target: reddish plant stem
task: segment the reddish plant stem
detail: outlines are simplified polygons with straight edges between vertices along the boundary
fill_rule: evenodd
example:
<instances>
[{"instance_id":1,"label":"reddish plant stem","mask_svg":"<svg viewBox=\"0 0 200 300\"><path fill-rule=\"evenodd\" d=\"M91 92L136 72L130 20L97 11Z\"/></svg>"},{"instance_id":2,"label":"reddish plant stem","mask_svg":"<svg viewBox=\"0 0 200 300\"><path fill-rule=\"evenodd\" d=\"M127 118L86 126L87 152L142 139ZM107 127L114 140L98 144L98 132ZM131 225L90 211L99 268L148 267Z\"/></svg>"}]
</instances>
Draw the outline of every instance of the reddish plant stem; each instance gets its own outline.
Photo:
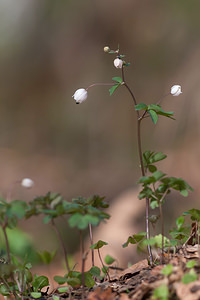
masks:
<instances>
[{"instance_id":1,"label":"reddish plant stem","mask_svg":"<svg viewBox=\"0 0 200 300\"><path fill-rule=\"evenodd\" d=\"M67 271L70 272L70 269L67 257L67 253L66 248L63 241L62 237L59 230L58 229L53 219L51 221L52 227L53 227L55 231L59 241L64 254L65 263L66 265Z\"/></svg>"},{"instance_id":2,"label":"reddish plant stem","mask_svg":"<svg viewBox=\"0 0 200 300\"><path fill-rule=\"evenodd\" d=\"M101 262L103 268L108 277L109 282L110 280L110 278L108 270L105 268L103 261L100 254L100 250L98 249L97 248L98 252L98 255Z\"/></svg>"},{"instance_id":3,"label":"reddish plant stem","mask_svg":"<svg viewBox=\"0 0 200 300\"><path fill-rule=\"evenodd\" d=\"M93 237L92 230L92 226L93 225L89 224L89 232L91 245L93 245ZM92 263L92 267L94 267L94 249L91 249Z\"/></svg>"},{"instance_id":4,"label":"reddish plant stem","mask_svg":"<svg viewBox=\"0 0 200 300\"><path fill-rule=\"evenodd\" d=\"M86 88L86 91L90 88L94 86L113 86L117 84L118 83L95 83Z\"/></svg>"},{"instance_id":5,"label":"reddish plant stem","mask_svg":"<svg viewBox=\"0 0 200 300\"><path fill-rule=\"evenodd\" d=\"M141 169L142 176L145 176L145 171L143 161L142 153L141 134L141 122L143 119L144 115L144 113L142 117L140 117L139 111L136 111L137 119L137 140L139 157ZM146 197L146 209L145 213L146 217L146 236L148 240L150 238L149 219L149 209L150 203L149 198ZM130 94L133 100L135 105L137 105L137 102L135 97L132 91L126 82L125 77L124 71L124 67L122 67L122 78L123 84L126 88ZM147 246L149 257L149 261L151 266L153 264L153 260L152 253L150 245Z\"/></svg>"},{"instance_id":6,"label":"reddish plant stem","mask_svg":"<svg viewBox=\"0 0 200 300\"><path fill-rule=\"evenodd\" d=\"M83 237L82 230L80 230L80 243L81 259L82 263L81 270L81 282L83 290L82 299L84 299L84 294L85 290L84 292L85 282L85 277L84 273L85 269L85 261L84 246Z\"/></svg>"}]
</instances>

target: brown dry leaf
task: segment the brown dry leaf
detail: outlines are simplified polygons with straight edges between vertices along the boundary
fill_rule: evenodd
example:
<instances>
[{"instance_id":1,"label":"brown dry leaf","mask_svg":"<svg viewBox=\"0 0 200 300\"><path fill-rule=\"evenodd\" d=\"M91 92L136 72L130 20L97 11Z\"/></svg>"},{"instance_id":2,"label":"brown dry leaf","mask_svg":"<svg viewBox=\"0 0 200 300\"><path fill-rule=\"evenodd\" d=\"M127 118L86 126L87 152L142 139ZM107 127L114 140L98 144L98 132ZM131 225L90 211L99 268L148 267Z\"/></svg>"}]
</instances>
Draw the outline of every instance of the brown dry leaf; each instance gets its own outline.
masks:
<instances>
[{"instance_id":1,"label":"brown dry leaf","mask_svg":"<svg viewBox=\"0 0 200 300\"><path fill-rule=\"evenodd\" d=\"M165 278L161 280L156 280L155 282L151 283L147 282L143 282L142 284L138 286L136 290L129 293L129 298L130 296L132 300L140 300L145 299L145 295L156 288L163 284L168 285L169 282L167 278Z\"/></svg>"},{"instance_id":2,"label":"brown dry leaf","mask_svg":"<svg viewBox=\"0 0 200 300\"><path fill-rule=\"evenodd\" d=\"M127 296L129 295L125 293L121 293L120 296L119 300L130 300L129 296Z\"/></svg>"},{"instance_id":3,"label":"brown dry leaf","mask_svg":"<svg viewBox=\"0 0 200 300\"><path fill-rule=\"evenodd\" d=\"M118 278L122 279L126 274L130 274L134 275L133 274L138 272L146 268L150 268L149 267L147 259L143 259L145 260L140 261L137 263L126 269L119 274L118 273Z\"/></svg>"},{"instance_id":4,"label":"brown dry leaf","mask_svg":"<svg viewBox=\"0 0 200 300\"><path fill-rule=\"evenodd\" d=\"M112 289L110 288L108 288L104 290L99 287L100 288L95 289L95 291L89 293L88 298L88 300L114 300L116 296L116 293L112 293Z\"/></svg>"},{"instance_id":5,"label":"brown dry leaf","mask_svg":"<svg viewBox=\"0 0 200 300\"><path fill-rule=\"evenodd\" d=\"M186 247L186 251L189 252L198 252L198 251L200 248L198 244L193 245L195 246L187 245Z\"/></svg>"},{"instance_id":6,"label":"brown dry leaf","mask_svg":"<svg viewBox=\"0 0 200 300\"><path fill-rule=\"evenodd\" d=\"M198 280L193 282L192 282L188 284L184 284L180 282L174 284L174 289L175 287L176 293L177 295L180 300L186 300L184 299L191 300L199 300L200 298L200 281Z\"/></svg>"},{"instance_id":7,"label":"brown dry leaf","mask_svg":"<svg viewBox=\"0 0 200 300\"><path fill-rule=\"evenodd\" d=\"M161 271L164 267L164 265L159 265L155 267L150 271L152 272L150 272L152 276L153 274L153 276L161 274Z\"/></svg>"}]
</instances>

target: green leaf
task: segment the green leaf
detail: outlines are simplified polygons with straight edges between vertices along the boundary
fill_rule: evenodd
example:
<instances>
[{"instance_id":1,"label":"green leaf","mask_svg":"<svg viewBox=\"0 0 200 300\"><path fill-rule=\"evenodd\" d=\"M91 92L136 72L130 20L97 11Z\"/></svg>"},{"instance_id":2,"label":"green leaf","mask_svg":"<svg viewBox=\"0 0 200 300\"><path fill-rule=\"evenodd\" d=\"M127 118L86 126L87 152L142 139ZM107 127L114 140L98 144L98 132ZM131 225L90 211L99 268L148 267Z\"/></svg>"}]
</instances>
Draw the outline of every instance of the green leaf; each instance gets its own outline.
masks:
<instances>
[{"instance_id":1,"label":"green leaf","mask_svg":"<svg viewBox=\"0 0 200 300\"><path fill-rule=\"evenodd\" d=\"M104 274L106 274L108 272L109 268L110 267L108 267L104 265L103 265L102 269L101 269Z\"/></svg>"},{"instance_id":2,"label":"green leaf","mask_svg":"<svg viewBox=\"0 0 200 300\"><path fill-rule=\"evenodd\" d=\"M141 110L146 110L148 107L146 104L142 103L135 105L135 109L136 111Z\"/></svg>"},{"instance_id":3,"label":"green leaf","mask_svg":"<svg viewBox=\"0 0 200 300\"><path fill-rule=\"evenodd\" d=\"M176 225L178 229L180 229L184 223L185 220L183 216L181 216L177 218L176 221Z\"/></svg>"},{"instance_id":4,"label":"green leaf","mask_svg":"<svg viewBox=\"0 0 200 300\"><path fill-rule=\"evenodd\" d=\"M121 246L124 248L126 247L130 244L136 244L142 241L146 236L146 232L140 232L140 233L130 236L129 237L127 241Z\"/></svg>"},{"instance_id":5,"label":"green leaf","mask_svg":"<svg viewBox=\"0 0 200 300\"><path fill-rule=\"evenodd\" d=\"M160 234L158 235L157 235L149 239L145 239L144 243L143 241L144 245L154 245L156 247L161 248L162 246L162 235ZM169 241L170 243L169 239L164 236L164 247L168 247L169 245Z\"/></svg>"},{"instance_id":6,"label":"green leaf","mask_svg":"<svg viewBox=\"0 0 200 300\"><path fill-rule=\"evenodd\" d=\"M122 84L117 84L113 86L109 89L110 97L115 91L115 90Z\"/></svg>"},{"instance_id":7,"label":"green leaf","mask_svg":"<svg viewBox=\"0 0 200 300\"><path fill-rule=\"evenodd\" d=\"M156 124L158 120L158 116L156 112L153 110L148 110L148 112L154 124Z\"/></svg>"},{"instance_id":8,"label":"green leaf","mask_svg":"<svg viewBox=\"0 0 200 300\"><path fill-rule=\"evenodd\" d=\"M151 173L156 172L154 171L158 171L157 170L156 166L152 165L148 165L148 168Z\"/></svg>"},{"instance_id":9,"label":"green leaf","mask_svg":"<svg viewBox=\"0 0 200 300\"><path fill-rule=\"evenodd\" d=\"M173 265L171 264L169 264L165 266L161 271L162 274L166 276L168 276L172 274L173 270Z\"/></svg>"},{"instance_id":10,"label":"green leaf","mask_svg":"<svg viewBox=\"0 0 200 300\"><path fill-rule=\"evenodd\" d=\"M56 253L56 251L49 252L45 250L46 251L41 252L37 252L37 253L42 261L42 262L46 264L50 264L54 257L55 257Z\"/></svg>"},{"instance_id":11,"label":"green leaf","mask_svg":"<svg viewBox=\"0 0 200 300\"><path fill-rule=\"evenodd\" d=\"M31 296L36 299L40 298L42 296L41 292L31 292Z\"/></svg>"},{"instance_id":12,"label":"green leaf","mask_svg":"<svg viewBox=\"0 0 200 300\"><path fill-rule=\"evenodd\" d=\"M111 50L107 53L112 54L116 54L116 51Z\"/></svg>"},{"instance_id":13,"label":"green leaf","mask_svg":"<svg viewBox=\"0 0 200 300\"><path fill-rule=\"evenodd\" d=\"M78 278L67 278L67 280L66 280L68 284L72 286L73 287L82 285L81 284L81 280Z\"/></svg>"},{"instance_id":14,"label":"green leaf","mask_svg":"<svg viewBox=\"0 0 200 300\"><path fill-rule=\"evenodd\" d=\"M10 294L10 292L8 288L5 284L1 284L0 287L0 294L4 296L9 296Z\"/></svg>"},{"instance_id":15,"label":"green leaf","mask_svg":"<svg viewBox=\"0 0 200 300\"><path fill-rule=\"evenodd\" d=\"M149 161L150 163L154 163L162 160L166 158L168 156L166 155L161 152L158 152L154 154L150 157Z\"/></svg>"},{"instance_id":16,"label":"green leaf","mask_svg":"<svg viewBox=\"0 0 200 300\"><path fill-rule=\"evenodd\" d=\"M185 284L189 284L188 283L196 281L198 278L197 274L196 273L192 268L189 273L184 274L182 278L182 282Z\"/></svg>"},{"instance_id":17,"label":"green leaf","mask_svg":"<svg viewBox=\"0 0 200 300\"><path fill-rule=\"evenodd\" d=\"M60 297L55 295L52 295L53 300L60 300Z\"/></svg>"},{"instance_id":18,"label":"green leaf","mask_svg":"<svg viewBox=\"0 0 200 300\"><path fill-rule=\"evenodd\" d=\"M197 265L197 262L195 260L191 260L187 262L186 265L187 268L192 268Z\"/></svg>"},{"instance_id":19,"label":"green leaf","mask_svg":"<svg viewBox=\"0 0 200 300\"><path fill-rule=\"evenodd\" d=\"M192 209L184 213L184 215L191 215L191 219L195 221L200 221L200 210L196 209Z\"/></svg>"},{"instance_id":20,"label":"green leaf","mask_svg":"<svg viewBox=\"0 0 200 300\"><path fill-rule=\"evenodd\" d=\"M70 217L68 221L71 228L72 227L76 227L81 230L85 229L87 228L89 224L96 226L99 224L100 220L101 219L97 216L94 216L89 214L83 215L79 213L75 213Z\"/></svg>"},{"instance_id":21,"label":"green leaf","mask_svg":"<svg viewBox=\"0 0 200 300\"><path fill-rule=\"evenodd\" d=\"M55 275L57 276L54 276L54 280L59 284L61 285L67 282L67 279L65 277L59 276Z\"/></svg>"},{"instance_id":22,"label":"green leaf","mask_svg":"<svg viewBox=\"0 0 200 300\"><path fill-rule=\"evenodd\" d=\"M42 288L47 286L49 285L49 281L47 277L45 276L39 276L35 275L34 278L34 282L33 280L32 285L34 289L34 291L37 291L42 289Z\"/></svg>"},{"instance_id":23,"label":"green leaf","mask_svg":"<svg viewBox=\"0 0 200 300\"><path fill-rule=\"evenodd\" d=\"M155 299L164 300L168 300L169 298L168 299L169 293L168 286L164 284L162 284L153 291L153 295Z\"/></svg>"},{"instance_id":24,"label":"green leaf","mask_svg":"<svg viewBox=\"0 0 200 300\"><path fill-rule=\"evenodd\" d=\"M114 77L111 79L121 84L123 80L122 79L121 77Z\"/></svg>"},{"instance_id":25,"label":"green leaf","mask_svg":"<svg viewBox=\"0 0 200 300\"><path fill-rule=\"evenodd\" d=\"M152 194L153 193L152 189L146 186L145 186L141 192L139 193L138 197L140 200L146 198L146 197L149 198Z\"/></svg>"},{"instance_id":26,"label":"green leaf","mask_svg":"<svg viewBox=\"0 0 200 300\"><path fill-rule=\"evenodd\" d=\"M59 293L66 293L69 289L70 288L65 286L63 287L59 287L58 289ZM59 299L60 299L60 298L59 297ZM53 300L54 300L54 299L53 298Z\"/></svg>"},{"instance_id":27,"label":"green leaf","mask_svg":"<svg viewBox=\"0 0 200 300\"><path fill-rule=\"evenodd\" d=\"M188 196L188 192L185 188L184 190L181 190L180 193L182 196L187 197Z\"/></svg>"},{"instance_id":28,"label":"green leaf","mask_svg":"<svg viewBox=\"0 0 200 300\"><path fill-rule=\"evenodd\" d=\"M91 272L85 272L84 275L85 284L88 288L92 288L95 284L95 280L93 278L92 274L89 273ZM82 274L81 273L79 278L81 281L81 278Z\"/></svg>"},{"instance_id":29,"label":"green leaf","mask_svg":"<svg viewBox=\"0 0 200 300\"><path fill-rule=\"evenodd\" d=\"M151 200L150 205L151 208L154 209L159 207L159 205L158 200Z\"/></svg>"},{"instance_id":30,"label":"green leaf","mask_svg":"<svg viewBox=\"0 0 200 300\"><path fill-rule=\"evenodd\" d=\"M107 265L111 265L115 260L114 258L109 255L106 255L105 259L104 257L104 261Z\"/></svg>"},{"instance_id":31,"label":"green leaf","mask_svg":"<svg viewBox=\"0 0 200 300\"><path fill-rule=\"evenodd\" d=\"M52 216L48 215L43 218L43 222L44 224L48 224L52 219Z\"/></svg>"},{"instance_id":32,"label":"green leaf","mask_svg":"<svg viewBox=\"0 0 200 300\"><path fill-rule=\"evenodd\" d=\"M100 276L101 271L100 268L99 268L95 266L91 267L91 269L89 271L92 275L99 278Z\"/></svg>"},{"instance_id":33,"label":"green leaf","mask_svg":"<svg viewBox=\"0 0 200 300\"><path fill-rule=\"evenodd\" d=\"M101 240L98 241L98 242L90 246L90 249L99 249L105 245L108 245L108 243Z\"/></svg>"}]
</instances>

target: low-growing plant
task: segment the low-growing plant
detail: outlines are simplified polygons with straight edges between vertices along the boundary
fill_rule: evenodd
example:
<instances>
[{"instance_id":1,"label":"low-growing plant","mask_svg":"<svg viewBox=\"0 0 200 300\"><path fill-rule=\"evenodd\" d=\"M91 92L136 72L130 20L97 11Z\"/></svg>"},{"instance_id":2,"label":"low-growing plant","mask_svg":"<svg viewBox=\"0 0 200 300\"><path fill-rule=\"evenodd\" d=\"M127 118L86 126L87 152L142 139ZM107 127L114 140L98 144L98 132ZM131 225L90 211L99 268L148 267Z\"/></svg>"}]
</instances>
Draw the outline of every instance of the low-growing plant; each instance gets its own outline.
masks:
<instances>
[{"instance_id":1,"label":"low-growing plant","mask_svg":"<svg viewBox=\"0 0 200 300\"><path fill-rule=\"evenodd\" d=\"M15 299L39 298L48 293L49 281L46 276L31 275L31 262L25 260L23 262L11 253L7 230L16 228L19 220L43 215L43 222L52 226L58 238L64 256L67 272L64 276L57 275L53 278L58 284L57 293L71 292L72 288L82 287L84 296L84 287L92 288L96 281L110 280L109 269L116 260L108 254L103 260L99 249L108 244L100 240L94 244L93 228L111 217L104 210L109 206L103 197L95 195L91 197L77 197L68 202L60 194L48 192L45 196L37 197L31 201L11 200L11 190L7 199L0 198L0 225L5 241L7 256L6 262L0 265L0 294L7 296L14 295ZM160 106L167 96L178 96L182 94L180 85L173 85L170 91L154 104L139 103L136 98L125 77L125 69L131 64L124 61L125 55L120 53L120 49L112 50L106 46L103 51L114 56L114 66L121 72L121 76L113 77L113 83L95 83L86 88L78 89L73 96L77 104L84 102L88 96L88 90L96 85L110 86L109 92L111 97L118 88L125 87L132 101L137 121L136 129L138 154L141 176L138 182L141 188L138 196L139 200L145 200L146 205L145 214L145 231L131 235L123 245L124 249L130 244L136 244L140 251L147 252L150 265L154 263L152 248L161 249L160 263L163 263L164 252L165 248L175 247L190 244L199 243L199 233L200 211L195 209L191 209L176 219L176 227L170 231L171 239L164 236L164 217L162 207L171 191L177 191L184 197L188 196L188 192L193 190L191 186L181 178L171 177L158 169L157 164L168 157L164 153L151 150L143 151L142 146L141 124L148 118L156 125L159 117L165 117L174 120L174 113L165 110ZM58 217L64 224L78 231L80 236L81 270L77 272L69 263L69 255L62 235L57 224ZM168 286L162 285L153 291L152 299L158 299L163 300L168 299L169 291ZM195 264L191 262L185 266L189 269L182 279L183 284L196 280L197 275L194 269ZM45 264L49 265L57 253L44 251L39 253L40 258ZM150 235L150 223L154 228L159 218L161 223L161 234ZM21 185L27 188L33 187L34 183L31 179L26 178L21 181ZM171 274L173 267L170 263L163 269L162 274L167 277ZM85 249L84 236L85 231L89 233L90 241L90 249ZM91 268L85 271L85 264L89 251L91 251ZM94 251L97 251L102 268L95 266ZM185 225L185 219L188 215L191 219L192 225ZM150 214L150 210L158 210L158 214ZM53 294L53 299L58 300L59 296Z\"/></svg>"}]
</instances>

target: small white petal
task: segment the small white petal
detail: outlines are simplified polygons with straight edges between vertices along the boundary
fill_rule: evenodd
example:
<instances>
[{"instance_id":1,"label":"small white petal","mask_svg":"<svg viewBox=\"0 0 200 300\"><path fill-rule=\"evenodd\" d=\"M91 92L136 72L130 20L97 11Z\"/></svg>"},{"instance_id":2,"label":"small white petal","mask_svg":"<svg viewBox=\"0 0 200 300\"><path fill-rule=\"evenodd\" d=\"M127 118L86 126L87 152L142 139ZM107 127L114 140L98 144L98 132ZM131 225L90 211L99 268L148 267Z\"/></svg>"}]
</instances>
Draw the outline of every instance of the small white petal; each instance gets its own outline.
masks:
<instances>
[{"instance_id":1,"label":"small white petal","mask_svg":"<svg viewBox=\"0 0 200 300\"><path fill-rule=\"evenodd\" d=\"M28 178L24 178L23 180L22 178L21 185L26 188L30 188L34 186L34 181L32 179Z\"/></svg>"},{"instance_id":2,"label":"small white petal","mask_svg":"<svg viewBox=\"0 0 200 300\"><path fill-rule=\"evenodd\" d=\"M114 66L117 68L122 68L123 64L123 62L120 58L116 58L114 61Z\"/></svg>"},{"instance_id":3,"label":"small white petal","mask_svg":"<svg viewBox=\"0 0 200 300\"><path fill-rule=\"evenodd\" d=\"M73 97L77 104L84 102L87 98L88 96L88 92L83 88L81 88L77 90L76 91L72 97Z\"/></svg>"},{"instance_id":4,"label":"small white petal","mask_svg":"<svg viewBox=\"0 0 200 300\"><path fill-rule=\"evenodd\" d=\"M171 94L174 96L179 96L181 93L182 95L181 86L179 85L175 85L171 87Z\"/></svg>"}]
</instances>

